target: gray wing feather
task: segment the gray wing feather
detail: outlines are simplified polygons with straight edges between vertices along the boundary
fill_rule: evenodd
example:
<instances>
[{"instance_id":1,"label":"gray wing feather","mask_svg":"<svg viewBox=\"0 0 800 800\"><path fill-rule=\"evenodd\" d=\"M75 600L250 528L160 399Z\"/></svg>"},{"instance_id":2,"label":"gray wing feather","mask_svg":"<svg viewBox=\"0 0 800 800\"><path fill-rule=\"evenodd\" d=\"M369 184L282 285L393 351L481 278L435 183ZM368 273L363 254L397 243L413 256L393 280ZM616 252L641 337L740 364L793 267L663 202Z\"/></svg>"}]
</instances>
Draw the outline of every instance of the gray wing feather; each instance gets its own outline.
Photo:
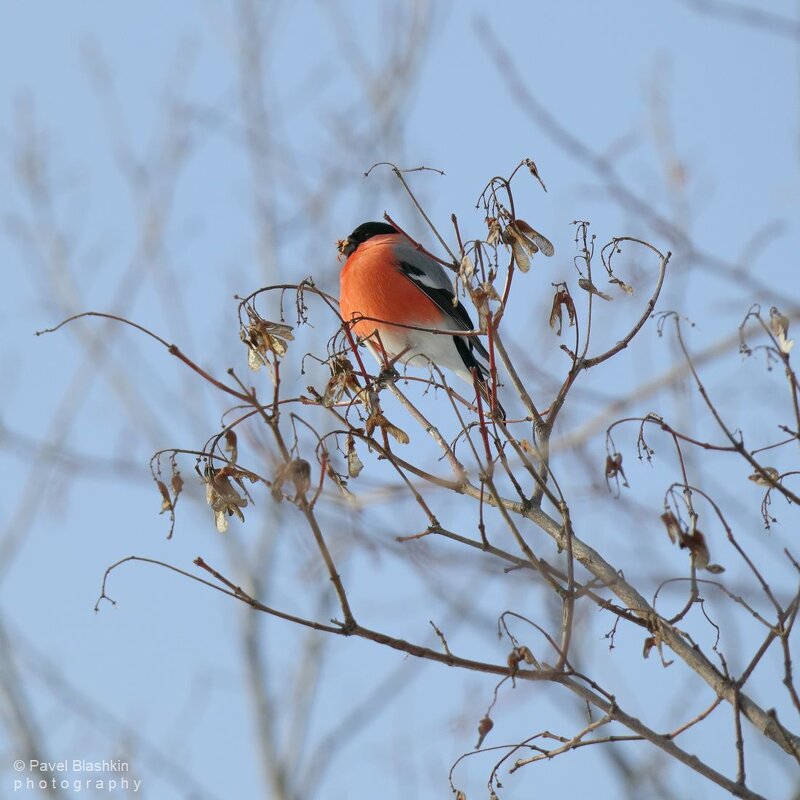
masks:
<instances>
[{"instance_id":1,"label":"gray wing feather","mask_svg":"<svg viewBox=\"0 0 800 800\"><path fill-rule=\"evenodd\" d=\"M455 297L453 284L442 266L409 242L405 240L394 245L394 253L399 267L422 291L426 293L453 322L455 327L465 330L473 329L472 321L465 307L460 302L452 303ZM481 341L474 337L453 337L463 340L468 351L477 354L488 362L489 356Z\"/></svg>"},{"instance_id":2,"label":"gray wing feather","mask_svg":"<svg viewBox=\"0 0 800 800\"><path fill-rule=\"evenodd\" d=\"M453 284L443 267L409 242L405 240L396 244L393 249L398 261L408 264L415 270L413 275L414 281L430 288L449 292L453 295Z\"/></svg>"}]
</instances>

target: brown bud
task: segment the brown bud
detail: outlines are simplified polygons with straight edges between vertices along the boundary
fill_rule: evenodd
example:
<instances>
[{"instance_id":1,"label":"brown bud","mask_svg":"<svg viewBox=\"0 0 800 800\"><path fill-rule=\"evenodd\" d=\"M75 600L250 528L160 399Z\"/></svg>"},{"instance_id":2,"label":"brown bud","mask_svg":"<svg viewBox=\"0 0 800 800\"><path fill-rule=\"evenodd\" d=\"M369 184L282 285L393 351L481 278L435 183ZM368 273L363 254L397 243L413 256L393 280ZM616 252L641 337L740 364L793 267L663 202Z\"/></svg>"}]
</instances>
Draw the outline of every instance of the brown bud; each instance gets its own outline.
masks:
<instances>
[{"instance_id":1,"label":"brown bud","mask_svg":"<svg viewBox=\"0 0 800 800\"><path fill-rule=\"evenodd\" d=\"M694 566L698 569L705 569L709 566L710 554L704 535L699 530L695 529L693 533L686 535L684 539L685 544L680 545L687 547L690 551Z\"/></svg>"},{"instance_id":2,"label":"brown bud","mask_svg":"<svg viewBox=\"0 0 800 800\"><path fill-rule=\"evenodd\" d=\"M294 485L297 495L304 495L310 489L310 479L311 471L309 462L303 459L294 459L289 466L289 473L287 477L290 477Z\"/></svg>"},{"instance_id":3,"label":"brown bud","mask_svg":"<svg viewBox=\"0 0 800 800\"><path fill-rule=\"evenodd\" d=\"M539 183L544 191L547 192L546 187L542 179L539 174L537 167L534 161L530 158L526 158L523 163L526 165L530 173Z\"/></svg>"},{"instance_id":4,"label":"brown bud","mask_svg":"<svg viewBox=\"0 0 800 800\"><path fill-rule=\"evenodd\" d=\"M511 651L507 657L507 666L508 666L510 675L513 676L518 672L519 667L519 663L521 658L516 648Z\"/></svg>"},{"instance_id":5,"label":"brown bud","mask_svg":"<svg viewBox=\"0 0 800 800\"><path fill-rule=\"evenodd\" d=\"M617 479L621 476L624 487L629 487L622 465L623 456L620 452L616 452L607 456L606 463L605 472L607 483L612 479Z\"/></svg>"},{"instance_id":6,"label":"brown bud","mask_svg":"<svg viewBox=\"0 0 800 800\"><path fill-rule=\"evenodd\" d=\"M478 730L479 737L476 745L476 749L480 748L486 736L491 730L494 724L487 714L486 716L479 721Z\"/></svg>"},{"instance_id":7,"label":"brown bud","mask_svg":"<svg viewBox=\"0 0 800 800\"><path fill-rule=\"evenodd\" d=\"M224 434L225 444L224 450L229 454L229 458L232 463L236 463L238 457L237 436L233 429L227 429Z\"/></svg>"}]
</instances>

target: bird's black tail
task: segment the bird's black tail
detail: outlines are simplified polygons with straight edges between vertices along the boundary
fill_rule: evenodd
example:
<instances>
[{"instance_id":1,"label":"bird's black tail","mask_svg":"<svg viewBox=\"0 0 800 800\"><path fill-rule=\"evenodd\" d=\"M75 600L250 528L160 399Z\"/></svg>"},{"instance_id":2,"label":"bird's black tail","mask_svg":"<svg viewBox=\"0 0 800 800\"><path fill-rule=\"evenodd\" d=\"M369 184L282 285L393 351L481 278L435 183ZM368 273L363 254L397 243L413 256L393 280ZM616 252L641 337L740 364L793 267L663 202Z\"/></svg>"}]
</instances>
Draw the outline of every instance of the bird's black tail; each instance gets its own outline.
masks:
<instances>
[{"instance_id":1,"label":"bird's black tail","mask_svg":"<svg viewBox=\"0 0 800 800\"><path fill-rule=\"evenodd\" d=\"M453 336L454 342L463 362L468 371L476 375L478 389L488 409L492 408L492 392L488 380L489 376L488 355L480 342L460 336ZM506 419L506 413L496 396L493 404L503 419ZM475 350L486 359L486 364L479 361L475 355Z\"/></svg>"}]
</instances>

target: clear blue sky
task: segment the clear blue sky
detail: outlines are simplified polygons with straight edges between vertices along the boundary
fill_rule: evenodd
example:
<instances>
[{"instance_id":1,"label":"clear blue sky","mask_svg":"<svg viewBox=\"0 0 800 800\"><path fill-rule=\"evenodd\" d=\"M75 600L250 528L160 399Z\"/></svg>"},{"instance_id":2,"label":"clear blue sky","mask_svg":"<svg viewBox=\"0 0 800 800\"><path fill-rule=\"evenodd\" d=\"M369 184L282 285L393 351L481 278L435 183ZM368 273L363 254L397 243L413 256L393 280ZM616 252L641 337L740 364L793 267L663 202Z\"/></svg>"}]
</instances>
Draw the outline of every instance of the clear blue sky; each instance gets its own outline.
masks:
<instances>
[{"instance_id":1,"label":"clear blue sky","mask_svg":"<svg viewBox=\"0 0 800 800\"><path fill-rule=\"evenodd\" d=\"M77 328L41 339L31 335L72 311L119 309L185 348L219 375L231 364L245 369L231 299L275 279L296 280L311 273L321 287L335 292L338 271L333 243L360 222L388 211L422 236L425 230L387 172L361 177L375 160L439 167L446 175L413 175L421 200L444 230L453 211L474 236L482 232L474 201L487 179L533 156L548 187L546 196L523 180L518 198L530 220L556 243L557 257L544 273L535 271L515 313L519 344L551 375L563 366L543 312L551 282L572 276L573 219L588 219L602 241L616 234L642 236L667 249L673 245L630 207L622 209L587 169L516 102L485 47L489 32L506 49L530 92L558 125L617 165L622 178L671 221L687 229L698 248L731 262L744 252L763 293L722 280L712 264L676 261L681 287L665 297L698 323L692 344L698 348L734 329L750 303L798 302L796 254L800 245L800 93L797 39L696 13L683 3L584 2L436 2L419 35L427 39L401 113L386 130L374 130L368 102L380 104L395 87L395 78L365 86L362 78L381 63L408 17L403 3L269 3L264 75L270 147L256 188L274 213L274 257L260 257L264 227L253 215L253 163L243 155L235 63L237 20L235 3L0 2L0 260L5 287L0 297L3 444L0 546L9 559L0 566L0 608L10 636L24 636L16 666L52 758L129 757L150 799L184 798L193 780L212 798L257 797L262 788L238 647L245 610L209 591L147 566L119 571L110 588L119 605L92 612L105 567L132 552L189 568L195 555L235 566L262 514L276 514L267 496L227 535L244 539L237 549L217 535L196 490L169 543L145 465L158 445L196 447L215 430L225 405L149 341L116 331L102 376L75 378L87 352ZM447 797L446 768L474 743L474 725L491 697L491 683L477 678L456 681L443 667L414 664L420 670L395 704L342 749L318 794L320 798ZM374 613L395 608L390 632L435 645L427 623L442 570L453 568L447 557L417 570L391 549L392 536L420 529L388 508L367 518L382 525L378 553L364 545L348 560L355 602ZM120 174L118 142L124 140L166 186L168 165L151 162L164 136L163 108L177 97L192 116L185 163L160 222L167 226L161 250L139 266L143 204ZM327 641L311 744L403 659L365 642ZM605 761L582 751L509 779L503 800L541 795L580 796L612 780ZM62 262L41 262L31 253L52 246L41 229L20 233L36 212L20 187L19 147L36 130L48 158L53 220L68 236ZM279 542L281 570L270 587L272 601L288 609L313 607L314 598L297 595L317 566L307 542L293 529ZM652 334L626 360L590 385L603 398L661 372L674 354ZM524 700L507 697L504 742L540 729L563 695L526 693ZM291 676L305 632L271 620L262 624L266 658ZM767 758L749 767L757 788L788 797L790 775ZM601 668L610 684L626 685L618 672L642 641L632 635ZM2 793L10 797L16 751L9 732L0 729ZM686 770L678 770L675 796L723 797ZM486 588L488 631L502 601L530 602L522 583L497 594ZM650 662L629 686L631 704L646 703L657 664ZM116 100L112 110L91 74L97 52L106 64ZM461 772L470 798L480 796L488 760ZM36 446L48 442L95 459L81 467ZM476 603L472 563L449 589ZM728 385L732 370L749 375L735 355L712 373L716 385ZM331 529L356 531L360 521L332 504ZM687 178L671 195L665 162L672 152ZM613 550L615 527L598 521L593 545ZM652 566L650 550L637 541L625 567ZM756 233L778 222L781 232L751 252L746 247ZM503 650L470 633L462 641L503 659ZM769 10L798 19L797 2L773 0ZM637 304L622 297L612 313L634 315ZM317 186L327 201L317 208L302 190ZM570 423L592 416L591 395ZM612 317L602 336L612 343L620 333ZM540 708L542 717L533 721L514 707ZM658 539L660 555L684 563ZM599 466L605 454L600 440L591 454ZM734 391L729 399L739 409L749 402ZM715 766L731 775L735 766L721 758ZM641 467L637 479L658 495ZM576 504L590 493L577 481ZM34 670L44 657L53 671ZM131 727L127 738L114 720Z\"/></svg>"}]
</instances>

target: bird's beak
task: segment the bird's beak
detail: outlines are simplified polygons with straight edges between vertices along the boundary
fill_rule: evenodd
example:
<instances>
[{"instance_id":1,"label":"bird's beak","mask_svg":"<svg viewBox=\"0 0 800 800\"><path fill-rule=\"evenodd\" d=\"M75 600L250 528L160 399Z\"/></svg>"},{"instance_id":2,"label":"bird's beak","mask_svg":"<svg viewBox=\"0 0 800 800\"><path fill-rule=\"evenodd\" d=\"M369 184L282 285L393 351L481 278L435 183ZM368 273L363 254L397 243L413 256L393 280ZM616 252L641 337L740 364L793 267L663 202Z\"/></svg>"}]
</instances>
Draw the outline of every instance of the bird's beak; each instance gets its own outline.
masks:
<instances>
[{"instance_id":1,"label":"bird's beak","mask_svg":"<svg viewBox=\"0 0 800 800\"><path fill-rule=\"evenodd\" d=\"M354 244L347 238L337 241L337 247L340 257L349 257L355 249Z\"/></svg>"}]
</instances>

